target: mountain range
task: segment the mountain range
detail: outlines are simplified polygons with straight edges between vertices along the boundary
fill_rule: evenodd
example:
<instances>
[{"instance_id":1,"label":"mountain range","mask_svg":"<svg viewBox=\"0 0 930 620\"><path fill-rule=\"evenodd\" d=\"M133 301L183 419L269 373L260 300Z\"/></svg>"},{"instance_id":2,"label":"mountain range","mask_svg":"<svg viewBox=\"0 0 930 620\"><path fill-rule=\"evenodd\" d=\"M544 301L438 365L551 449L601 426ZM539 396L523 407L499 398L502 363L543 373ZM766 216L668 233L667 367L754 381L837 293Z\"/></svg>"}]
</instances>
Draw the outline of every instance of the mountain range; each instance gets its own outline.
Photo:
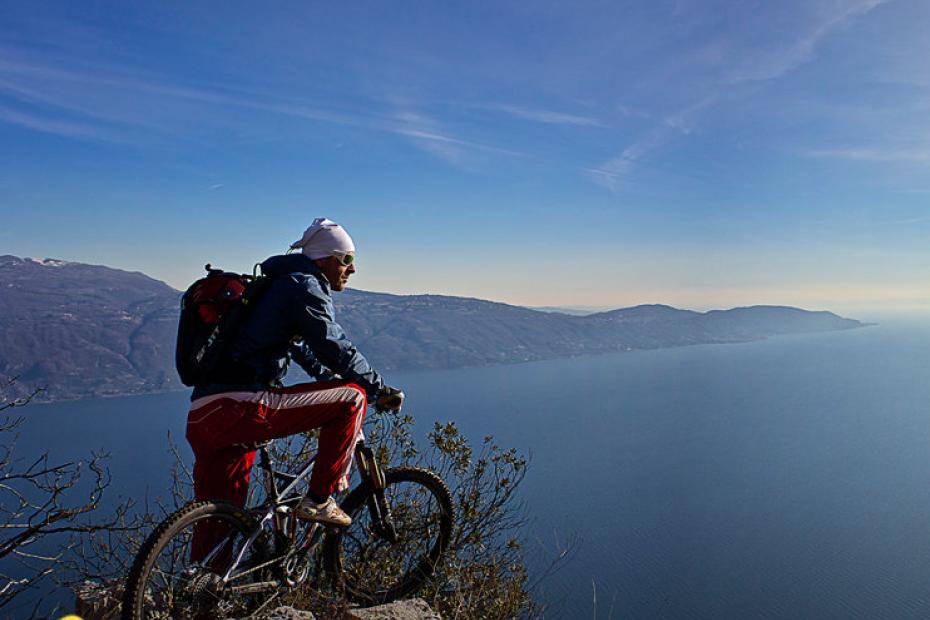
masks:
<instances>
[{"instance_id":1,"label":"mountain range","mask_svg":"<svg viewBox=\"0 0 930 620\"><path fill-rule=\"evenodd\" d=\"M824 311L814 312L785 306L759 306L699 312L660 305L643 305L581 316L542 311L479 299L434 295L397 295L349 289L334 296L337 317L351 339L379 370L442 369L698 344L745 342L784 334L851 329L865 324ZM48 399L68 399L155 392L182 388L173 366L180 291L141 273L51 259L32 259L0 255L0 378L19 378L7 397L23 394L33 386L45 386Z\"/></svg>"}]
</instances>

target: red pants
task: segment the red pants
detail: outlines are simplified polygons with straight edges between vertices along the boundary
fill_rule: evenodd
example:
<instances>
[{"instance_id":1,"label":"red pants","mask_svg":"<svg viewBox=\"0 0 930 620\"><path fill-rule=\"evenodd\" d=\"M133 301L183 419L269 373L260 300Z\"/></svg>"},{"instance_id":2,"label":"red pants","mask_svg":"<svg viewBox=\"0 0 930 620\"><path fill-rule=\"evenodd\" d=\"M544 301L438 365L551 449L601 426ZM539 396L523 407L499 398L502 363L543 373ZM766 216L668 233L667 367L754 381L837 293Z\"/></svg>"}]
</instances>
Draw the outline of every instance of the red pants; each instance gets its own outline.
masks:
<instances>
[{"instance_id":1,"label":"red pants","mask_svg":"<svg viewBox=\"0 0 930 620\"><path fill-rule=\"evenodd\" d=\"M193 402L188 416L187 437L195 455L194 486L196 499L221 499L242 506L247 498L250 472L255 458L255 450L242 446L320 428L319 447L310 481L310 488L314 494L325 496L347 487L347 477L355 445L367 407L365 393L359 386L343 381L332 381L302 384L259 392L229 392L203 397ZM224 537L224 528L205 523L203 527L196 527L192 541L191 560L197 562Z\"/></svg>"}]
</instances>

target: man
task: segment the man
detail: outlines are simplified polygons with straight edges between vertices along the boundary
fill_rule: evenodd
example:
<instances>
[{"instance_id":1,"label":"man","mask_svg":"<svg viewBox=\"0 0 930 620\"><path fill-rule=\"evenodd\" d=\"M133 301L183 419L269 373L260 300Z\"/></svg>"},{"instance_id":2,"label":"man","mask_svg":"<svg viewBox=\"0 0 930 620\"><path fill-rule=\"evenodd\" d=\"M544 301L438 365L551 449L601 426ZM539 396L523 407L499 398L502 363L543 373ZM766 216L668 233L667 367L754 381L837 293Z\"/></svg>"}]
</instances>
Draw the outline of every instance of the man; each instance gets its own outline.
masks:
<instances>
[{"instance_id":1,"label":"man","mask_svg":"<svg viewBox=\"0 0 930 620\"><path fill-rule=\"evenodd\" d=\"M326 218L317 218L291 249L301 252L275 256L262 263L263 273L272 280L229 347L229 353L216 370L214 383L194 388L186 435L195 455L194 482L196 499L223 499L239 505L245 504L256 443L319 428L319 449L309 485L309 493L295 509L299 518L344 526L352 521L330 495L347 487L347 475L368 402L373 400L378 409L400 410L404 394L385 385L383 379L349 341L335 320L331 291L343 291L350 276L356 272L354 243L342 227ZM196 529L192 543L192 561L200 560L223 532L207 525ZM313 376L330 379L285 387L280 384L291 358Z\"/></svg>"}]
</instances>

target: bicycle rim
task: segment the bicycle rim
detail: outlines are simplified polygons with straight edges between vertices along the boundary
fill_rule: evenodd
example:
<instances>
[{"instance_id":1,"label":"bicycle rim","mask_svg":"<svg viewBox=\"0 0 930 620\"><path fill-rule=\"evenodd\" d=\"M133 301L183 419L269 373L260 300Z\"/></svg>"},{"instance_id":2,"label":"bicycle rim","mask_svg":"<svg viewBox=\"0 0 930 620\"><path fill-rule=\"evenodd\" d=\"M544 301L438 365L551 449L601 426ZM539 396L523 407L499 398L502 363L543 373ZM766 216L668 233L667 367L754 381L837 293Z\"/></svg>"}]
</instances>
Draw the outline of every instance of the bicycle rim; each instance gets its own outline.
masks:
<instances>
[{"instance_id":1,"label":"bicycle rim","mask_svg":"<svg viewBox=\"0 0 930 620\"><path fill-rule=\"evenodd\" d=\"M401 468L386 471L385 499L390 509L396 540L392 541L374 520L368 503L375 498L370 487L361 487L352 492L341 506L352 518L352 524L347 528L335 531L327 542L327 563L341 582L349 598L364 603L384 603L409 595L424 585L436 568L451 536L453 516L451 495L443 481L431 471L413 468Z\"/></svg>"},{"instance_id":2,"label":"bicycle rim","mask_svg":"<svg viewBox=\"0 0 930 620\"><path fill-rule=\"evenodd\" d=\"M123 620L194 620L245 617L275 594L271 588L261 589L263 583L270 584L271 567L263 567L270 556L262 536L250 545L245 545L249 535L258 528L253 520L238 507L221 502L195 502L184 507L164 521L144 543L130 571L123 602ZM206 547L203 561L191 562L191 539L195 528L212 528L216 535ZM222 578L231 570L231 575L227 582Z\"/></svg>"}]
</instances>

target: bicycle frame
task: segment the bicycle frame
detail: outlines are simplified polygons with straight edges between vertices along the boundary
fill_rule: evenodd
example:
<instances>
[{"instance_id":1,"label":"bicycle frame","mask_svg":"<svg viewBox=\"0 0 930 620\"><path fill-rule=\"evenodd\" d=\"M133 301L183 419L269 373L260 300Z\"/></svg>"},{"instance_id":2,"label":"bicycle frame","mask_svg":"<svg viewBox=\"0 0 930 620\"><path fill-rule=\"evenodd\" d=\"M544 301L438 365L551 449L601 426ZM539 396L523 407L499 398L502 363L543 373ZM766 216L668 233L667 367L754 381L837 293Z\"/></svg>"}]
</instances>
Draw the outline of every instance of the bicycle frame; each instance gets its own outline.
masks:
<instances>
[{"instance_id":1,"label":"bicycle frame","mask_svg":"<svg viewBox=\"0 0 930 620\"><path fill-rule=\"evenodd\" d=\"M323 529L319 523L307 524L310 529L299 548L295 548L299 524L293 513L294 505L302 499L302 494L294 493L299 484L311 473L317 454L312 454L295 475L276 470L268 448L270 441L259 446L259 466L262 471L267 496L265 501L258 509L258 525L245 542L221 580L225 584L286 559L295 552L305 552L317 544ZM359 438L355 445L354 454L362 483L371 485L374 490L373 499L369 504L373 525L379 529L379 533L393 543L398 536L391 520L390 510L384 498L385 476L372 450L366 446L363 439ZM240 572L236 571L246 554L264 532L267 524L289 544L286 551L268 561ZM276 586L277 582L261 582L230 587L230 591L245 593ZM278 489L278 477L288 482L283 489ZM207 555L209 561L215 550Z\"/></svg>"}]
</instances>

